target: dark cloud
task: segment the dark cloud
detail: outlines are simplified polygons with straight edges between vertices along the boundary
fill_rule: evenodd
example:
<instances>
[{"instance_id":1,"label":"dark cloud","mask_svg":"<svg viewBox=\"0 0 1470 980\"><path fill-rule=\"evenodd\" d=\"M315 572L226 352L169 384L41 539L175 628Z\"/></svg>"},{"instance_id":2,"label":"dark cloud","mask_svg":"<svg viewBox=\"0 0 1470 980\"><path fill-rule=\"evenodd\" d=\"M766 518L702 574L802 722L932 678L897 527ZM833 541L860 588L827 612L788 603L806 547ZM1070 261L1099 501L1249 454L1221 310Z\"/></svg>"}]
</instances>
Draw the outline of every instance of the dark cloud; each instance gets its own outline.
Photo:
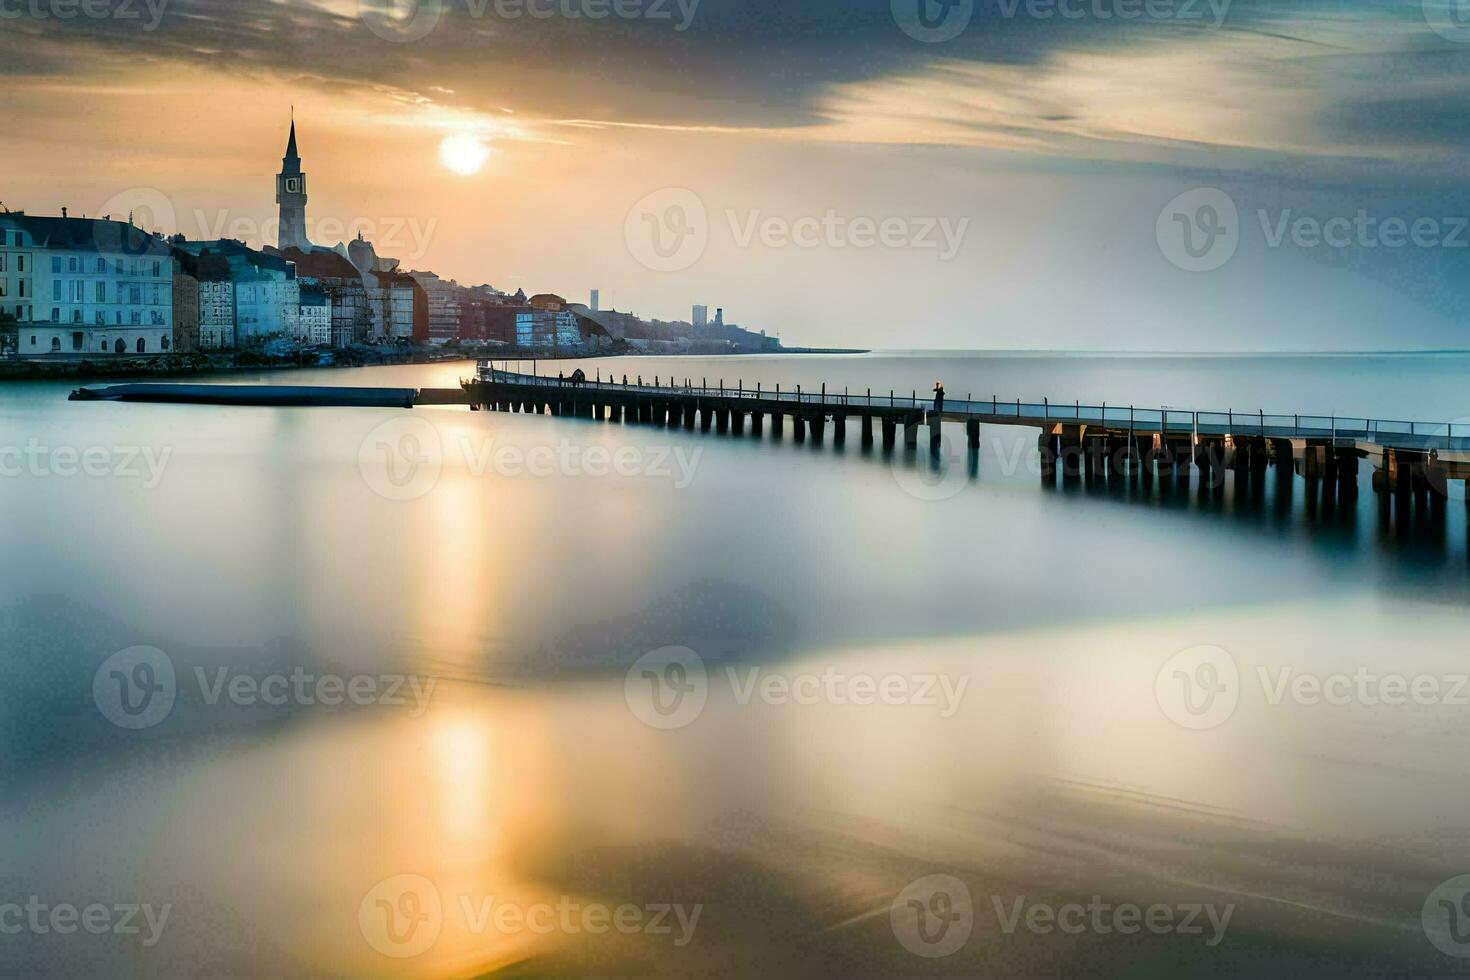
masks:
<instances>
[{"instance_id":1,"label":"dark cloud","mask_svg":"<svg viewBox=\"0 0 1470 980\"><path fill-rule=\"evenodd\" d=\"M198 62L215 68L274 69L287 74L307 70L327 78L385 84L417 90L436 85L454 89L465 101L487 101L541 114L583 117L591 104L624 121L734 125L792 125L810 121L814 99L833 86L909 71L939 58L1022 64L1034 62L1054 47L1114 42L1129 33L1189 32L1194 25L1127 25L1007 16L1001 0L981 0L964 32L940 45L919 42L899 29L888 0L812 3L740 0L634 0L665 15L657 19L506 18L475 0L445 0L448 12L432 34L410 43L393 43L376 36L359 20L301 0L170 0L156 30L144 30L141 21L107 19L27 20L28 33L73 46L79 59L88 47L101 47L126 56ZM32 68L18 58L26 44L12 33L0 36L0 73L29 74Z\"/></svg>"},{"instance_id":2,"label":"dark cloud","mask_svg":"<svg viewBox=\"0 0 1470 980\"><path fill-rule=\"evenodd\" d=\"M427 94L436 102L479 110L512 109L530 116L673 125L789 127L821 122L823 100L837 87L912 73L939 60L1018 66L1037 65L1059 50L1121 52L1255 34L1301 42L1307 61L1294 67L1330 94L1339 83L1343 93L1321 126L1339 142L1462 146L1468 133L1465 79L1470 50L1435 38L1414 4L1157 0L1178 16L1149 19L1103 14L1124 0L1059 0L1078 16L1063 16L1053 0L976 0L969 25L950 41L924 44L899 29L890 0L698 0L629 0L661 14L659 18L503 17L493 0L445 0L447 15L427 37L398 44L375 35L357 15L357 0L168 0L156 29L144 30L147 19L23 19L0 24L0 75L49 75L94 72L97 52L124 62L191 63L219 70L297 78L324 88L374 85ZM1377 25L1400 32L1404 40L1378 53L1333 46L1334 33ZM1269 110L1273 78L1262 77L1261 103ZM585 9L586 0L530 0ZM1065 107L1039 121L1065 121Z\"/></svg>"}]
</instances>

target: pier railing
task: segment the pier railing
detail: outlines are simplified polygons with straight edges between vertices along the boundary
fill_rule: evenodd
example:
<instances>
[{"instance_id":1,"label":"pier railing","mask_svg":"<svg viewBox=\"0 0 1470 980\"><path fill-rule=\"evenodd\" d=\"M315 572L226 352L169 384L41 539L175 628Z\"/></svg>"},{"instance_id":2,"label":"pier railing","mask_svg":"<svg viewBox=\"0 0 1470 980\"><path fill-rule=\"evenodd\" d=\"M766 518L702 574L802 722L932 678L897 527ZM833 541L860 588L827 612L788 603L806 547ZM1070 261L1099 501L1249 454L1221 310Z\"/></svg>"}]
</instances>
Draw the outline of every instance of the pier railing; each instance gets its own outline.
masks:
<instances>
[{"instance_id":1,"label":"pier railing","mask_svg":"<svg viewBox=\"0 0 1470 980\"><path fill-rule=\"evenodd\" d=\"M945 398L942 410L944 420L1043 426L1056 423L1105 425L1109 428L1172 435L1224 435L1360 441L1398 448L1460 450L1470 451L1470 423L1435 423L1350 416L1295 415L1168 408L1140 408L1130 405L1036 402L968 397L960 399ZM708 378L664 381L660 375L651 384L640 378L626 382L596 377L574 384L570 379L509 371L482 360L478 366L478 380L494 383L596 392L776 403L839 412L931 412L935 401L912 390L908 393L840 390L767 387L760 383L751 388L738 379L732 387L720 379L711 385Z\"/></svg>"}]
</instances>

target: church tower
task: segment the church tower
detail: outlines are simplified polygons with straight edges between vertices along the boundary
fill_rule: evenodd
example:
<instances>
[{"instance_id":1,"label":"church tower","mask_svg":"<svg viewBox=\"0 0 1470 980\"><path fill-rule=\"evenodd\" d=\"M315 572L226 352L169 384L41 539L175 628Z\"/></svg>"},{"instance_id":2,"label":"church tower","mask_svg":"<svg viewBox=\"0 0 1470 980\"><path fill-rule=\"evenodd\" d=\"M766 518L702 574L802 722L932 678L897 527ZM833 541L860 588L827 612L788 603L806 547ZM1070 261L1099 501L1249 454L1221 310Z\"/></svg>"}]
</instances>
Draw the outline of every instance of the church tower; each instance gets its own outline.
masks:
<instances>
[{"instance_id":1,"label":"church tower","mask_svg":"<svg viewBox=\"0 0 1470 980\"><path fill-rule=\"evenodd\" d=\"M301 161L298 153L293 113L289 140L284 158L281 172L277 177L277 202L280 208L279 219L278 248L283 249L294 247L304 251L309 250L311 246L306 234L305 211L307 201L306 178L301 169Z\"/></svg>"}]
</instances>

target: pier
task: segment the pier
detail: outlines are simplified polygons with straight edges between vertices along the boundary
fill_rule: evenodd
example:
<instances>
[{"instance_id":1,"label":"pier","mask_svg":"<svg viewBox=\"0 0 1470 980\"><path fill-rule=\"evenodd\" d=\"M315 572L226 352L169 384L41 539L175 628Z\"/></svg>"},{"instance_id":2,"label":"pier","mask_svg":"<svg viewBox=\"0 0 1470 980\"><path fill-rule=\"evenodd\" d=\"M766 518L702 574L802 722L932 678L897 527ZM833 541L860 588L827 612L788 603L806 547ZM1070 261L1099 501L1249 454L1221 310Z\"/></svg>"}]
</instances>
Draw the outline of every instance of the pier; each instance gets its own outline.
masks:
<instances>
[{"instance_id":1,"label":"pier","mask_svg":"<svg viewBox=\"0 0 1470 980\"><path fill-rule=\"evenodd\" d=\"M1390 497L1424 503L1449 496L1448 481L1470 479L1470 424L1432 423L1353 417L1252 413L1012 400L947 398L936 413L932 399L909 393L770 387L656 378L652 384L624 384L599 378L580 381L511 372L481 361L477 377L462 383L472 409L536 413L726 433L762 435L767 422L776 436L790 424L793 441L844 444L851 423L863 445L893 449L901 436L905 449L917 449L922 437L937 451L945 423L963 427L970 452L978 451L982 424L1035 429L1042 480L1100 478L1150 481L1187 479L1193 466L1202 484L1220 485L1229 473L1238 481L1261 480L1268 469L1322 483L1346 499L1357 494L1360 459L1373 463L1372 487L1386 504Z\"/></svg>"},{"instance_id":2,"label":"pier","mask_svg":"<svg viewBox=\"0 0 1470 980\"><path fill-rule=\"evenodd\" d=\"M1146 481L1188 480L1193 467L1202 486L1258 481L1271 469L1279 476L1296 474L1346 500L1357 496L1361 460L1372 463L1371 485L1385 507L1392 500L1432 508L1451 495L1450 482L1470 480L1470 423L1429 423L1354 417L1252 413L998 399L946 399L941 412L917 393L790 388L686 381L625 384L599 378L581 381L505 371L482 361L475 378L462 380L460 388L389 388L200 384L131 384L77 389L73 400L285 407L410 407L430 405L468 405L471 409L544 414L722 433L785 436L788 425L793 442L843 446L852 435L865 447L917 449L922 436L937 453L945 424L962 426L970 453L978 452L982 425L1034 429L1042 482L1083 479ZM1470 487L1454 487L1470 504Z\"/></svg>"}]
</instances>

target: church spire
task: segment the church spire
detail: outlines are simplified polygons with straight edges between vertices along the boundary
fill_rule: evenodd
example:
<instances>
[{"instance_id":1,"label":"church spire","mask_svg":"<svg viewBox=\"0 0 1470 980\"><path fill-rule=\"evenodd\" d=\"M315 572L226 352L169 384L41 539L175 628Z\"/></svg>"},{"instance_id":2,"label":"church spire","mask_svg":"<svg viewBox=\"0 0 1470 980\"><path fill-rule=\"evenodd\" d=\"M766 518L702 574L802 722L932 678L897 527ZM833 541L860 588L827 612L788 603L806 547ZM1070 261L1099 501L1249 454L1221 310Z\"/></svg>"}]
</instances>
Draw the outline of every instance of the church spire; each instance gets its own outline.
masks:
<instances>
[{"instance_id":1,"label":"church spire","mask_svg":"<svg viewBox=\"0 0 1470 980\"><path fill-rule=\"evenodd\" d=\"M306 231L305 213L307 201L307 182L298 152L293 107L291 129L281 172L277 177L277 202L280 207L278 246L282 249L293 247L309 252L311 246Z\"/></svg>"},{"instance_id":2,"label":"church spire","mask_svg":"<svg viewBox=\"0 0 1470 980\"><path fill-rule=\"evenodd\" d=\"M294 120L294 108L293 106L290 133L285 155L282 162L288 165L293 162L299 162L299 156L297 146L296 132Z\"/></svg>"}]
</instances>

